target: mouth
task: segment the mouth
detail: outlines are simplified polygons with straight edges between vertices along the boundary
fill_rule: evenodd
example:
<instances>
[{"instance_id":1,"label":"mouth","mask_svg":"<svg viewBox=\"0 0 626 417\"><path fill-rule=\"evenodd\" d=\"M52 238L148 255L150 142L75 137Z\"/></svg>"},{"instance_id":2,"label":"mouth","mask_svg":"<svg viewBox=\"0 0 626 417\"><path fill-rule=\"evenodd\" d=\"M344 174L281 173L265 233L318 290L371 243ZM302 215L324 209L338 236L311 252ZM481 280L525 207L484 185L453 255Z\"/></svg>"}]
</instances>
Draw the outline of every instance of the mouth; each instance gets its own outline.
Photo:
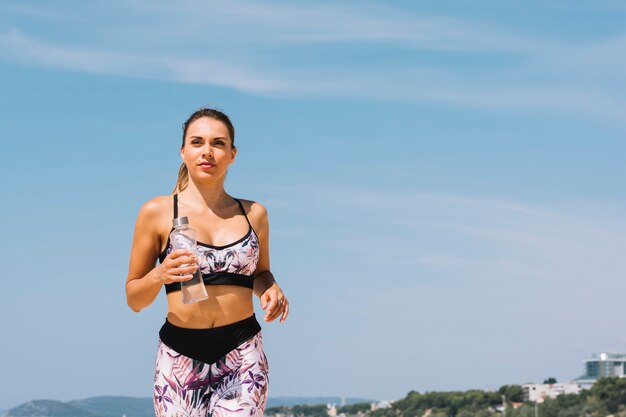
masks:
<instances>
[{"instance_id":1,"label":"mouth","mask_svg":"<svg viewBox=\"0 0 626 417\"><path fill-rule=\"evenodd\" d=\"M204 169L209 169L215 167L215 165L214 163L204 162L199 164L198 165L198 166Z\"/></svg>"}]
</instances>

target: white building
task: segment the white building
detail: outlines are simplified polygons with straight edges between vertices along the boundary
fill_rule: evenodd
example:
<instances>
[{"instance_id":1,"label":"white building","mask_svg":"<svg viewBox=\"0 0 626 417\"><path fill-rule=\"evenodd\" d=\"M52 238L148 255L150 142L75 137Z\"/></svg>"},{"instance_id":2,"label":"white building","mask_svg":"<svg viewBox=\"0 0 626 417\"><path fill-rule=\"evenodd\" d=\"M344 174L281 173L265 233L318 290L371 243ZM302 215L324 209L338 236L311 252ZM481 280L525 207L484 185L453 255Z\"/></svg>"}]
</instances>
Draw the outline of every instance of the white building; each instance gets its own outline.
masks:
<instances>
[{"instance_id":1,"label":"white building","mask_svg":"<svg viewBox=\"0 0 626 417\"><path fill-rule=\"evenodd\" d=\"M376 403L371 403L371 410L374 410L384 408L390 408L392 405L392 401L387 400L383 400Z\"/></svg>"},{"instance_id":2,"label":"white building","mask_svg":"<svg viewBox=\"0 0 626 417\"><path fill-rule=\"evenodd\" d=\"M542 384L527 384L523 385L526 400L529 401L541 403L548 397L553 399L562 394L577 394L580 392L581 388L578 383L574 382L568 383Z\"/></svg>"}]
</instances>

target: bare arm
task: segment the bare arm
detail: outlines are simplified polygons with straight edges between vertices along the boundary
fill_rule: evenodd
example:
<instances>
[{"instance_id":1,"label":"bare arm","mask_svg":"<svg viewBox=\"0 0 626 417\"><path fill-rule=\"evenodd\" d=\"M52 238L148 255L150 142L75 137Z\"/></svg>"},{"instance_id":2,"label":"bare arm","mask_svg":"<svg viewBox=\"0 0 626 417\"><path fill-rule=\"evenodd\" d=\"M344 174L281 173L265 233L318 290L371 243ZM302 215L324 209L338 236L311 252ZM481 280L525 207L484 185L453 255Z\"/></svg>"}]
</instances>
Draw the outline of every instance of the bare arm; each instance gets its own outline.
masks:
<instances>
[{"instance_id":1,"label":"bare arm","mask_svg":"<svg viewBox=\"0 0 626 417\"><path fill-rule=\"evenodd\" d=\"M156 198L144 204L140 210L136 223L131 251L128 275L126 285L127 304L133 311L138 312L152 303L157 297L162 285L166 283L190 279L191 275L178 276L178 274L189 274L197 268L196 261L188 250L180 250L172 251L167 257L163 264L155 266L160 251L160 241L158 233L158 222L159 216L162 212L162 203ZM179 267L184 263L193 265L186 267Z\"/></svg>"},{"instance_id":2,"label":"bare arm","mask_svg":"<svg viewBox=\"0 0 626 417\"><path fill-rule=\"evenodd\" d=\"M276 318L282 313L281 323L285 322L289 309L288 302L270 270L269 249L269 225L267 211L261 204L255 203L254 205L257 212L256 219L257 226L255 230L259 238L259 245L260 253L255 275L253 286L253 291L260 299L261 308L266 309L269 304L264 320L270 322Z\"/></svg>"},{"instance_id":3,"label":"bare arm","mask_svg":"<svg viewBox=\"0 0 626 417\"><path fill-rule=\"evenodd\" d=\"M254 203L256 214L255 212L256 226L255 230L259 240L259 248L260 252L255 274L253 286L253 291L258 297L276 282L270 270L269 247L269 224L267 211L265 207L258 203Z\"/></svg>"},{"instance_id":4,"label":"bare arm","mask_svg":"<svg viewBox=\"0 0 626 417\"><path fill-rule=\"evenodd\" d=\"M127 304L133 311L138 312L152 303L157 296L162 286L162 281L158 278L159 272L155 265L159 250L159 238L157 232L157 217L160 204L154 199L144 204L141 208L135 225L133 241L131 250L128 275L126 285Z\"/></svg>"}]
</instances>

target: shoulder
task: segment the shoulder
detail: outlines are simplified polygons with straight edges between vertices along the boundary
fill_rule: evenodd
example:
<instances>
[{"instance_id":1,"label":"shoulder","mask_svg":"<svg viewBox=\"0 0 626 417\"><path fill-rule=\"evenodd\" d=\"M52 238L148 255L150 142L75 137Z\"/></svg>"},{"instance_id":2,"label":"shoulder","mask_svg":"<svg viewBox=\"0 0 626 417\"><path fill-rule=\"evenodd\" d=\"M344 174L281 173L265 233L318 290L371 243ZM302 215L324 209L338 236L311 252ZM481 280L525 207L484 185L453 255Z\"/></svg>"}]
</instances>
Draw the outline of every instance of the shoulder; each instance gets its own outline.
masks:
<instances>
[{"instance_id":1,"label":"shoulder","mask_svg":"<svg viewBox=\"0 0 626 417\"><path fill-rule=\"evenodd\" d=\"M173 200L173 196L156 196L149 200L144 203L143 204L140 209L140 214L149 217L157 217L162 216L173 210L172 208Z\"/></svg>"},{"instance_id":2,"label":"shoulder","mask_svg":"<svg viewBox=\"0 0 626 417\"><path fill-rule=\"evenodd\" d=\"M243 199L238 199L240 200L249 219L253 226L257 231L266 229L268 226L268 215L266 207L260 203L256 201Z\"/></svg>"},{"instance_id":3,"label":"shoulder","mask_svg":"<svg viewBox=\"0 0 626 417\"><path fill-rule=\"evenodd\" d=\"M252 200L238 199L240 200L248 216L263 217L267 217L267 210L265 206L258 202Z\"/></svg>"},{"instance_id":4,"label":"shoulder","mask_svg":"<svg viewBox=\"0 0 626 417\"><path fill-rule=\"evenodd\" d=\"M173 214L173 196L157 196L143 203L139 211L137 222L138 225L147 226L151 226L159 230L164 227L161 226L166 223L166 219L170 219Z\"/></svg>"}]
</instances>

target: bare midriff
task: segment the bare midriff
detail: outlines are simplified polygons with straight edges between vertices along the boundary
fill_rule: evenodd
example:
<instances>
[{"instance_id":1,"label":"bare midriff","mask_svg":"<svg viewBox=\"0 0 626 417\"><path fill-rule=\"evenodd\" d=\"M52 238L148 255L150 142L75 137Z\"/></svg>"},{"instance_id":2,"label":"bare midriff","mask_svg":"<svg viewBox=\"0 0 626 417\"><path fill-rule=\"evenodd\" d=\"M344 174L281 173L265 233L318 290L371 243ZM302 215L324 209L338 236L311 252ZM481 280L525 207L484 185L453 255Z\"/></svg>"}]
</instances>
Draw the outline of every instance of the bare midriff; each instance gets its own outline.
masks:
<instances>
[{"instance_id":1,"label":"bare midriff","mask_svg":"<svg viewBox=\"0 0 626 417\"><path fill-rule=\"evenodd\" d=\"M243 320L251 316L254 311L252 297L254 292L249 288L232 285L206 285L208 299L198 302L187 304L181 303L181 291L175 291L167 294L168 306L167 318L173 325L186 328L206 328L223 326Z\"/></svg>"}]
</instances>

